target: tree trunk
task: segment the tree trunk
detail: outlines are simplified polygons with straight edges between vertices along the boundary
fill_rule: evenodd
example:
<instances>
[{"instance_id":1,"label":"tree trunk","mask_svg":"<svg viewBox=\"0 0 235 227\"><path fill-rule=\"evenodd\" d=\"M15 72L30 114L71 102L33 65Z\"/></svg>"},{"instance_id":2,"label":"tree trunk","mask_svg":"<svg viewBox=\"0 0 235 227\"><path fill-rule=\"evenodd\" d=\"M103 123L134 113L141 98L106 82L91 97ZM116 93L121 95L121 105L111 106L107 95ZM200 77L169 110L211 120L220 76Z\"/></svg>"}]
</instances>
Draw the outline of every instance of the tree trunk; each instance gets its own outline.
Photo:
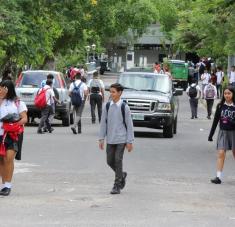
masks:
<instances>
[{"instance_id":1,"label":"tree trunk","mask_svg":"<svg viewBox=\"0 0 235 227\"><path fill-rule=\"evenodd\" d=\"M53 57L46 56L43 63L40 68L40 69L49 70L54 70L56 69L55 58Z\"/></svg>"}]
</instances>

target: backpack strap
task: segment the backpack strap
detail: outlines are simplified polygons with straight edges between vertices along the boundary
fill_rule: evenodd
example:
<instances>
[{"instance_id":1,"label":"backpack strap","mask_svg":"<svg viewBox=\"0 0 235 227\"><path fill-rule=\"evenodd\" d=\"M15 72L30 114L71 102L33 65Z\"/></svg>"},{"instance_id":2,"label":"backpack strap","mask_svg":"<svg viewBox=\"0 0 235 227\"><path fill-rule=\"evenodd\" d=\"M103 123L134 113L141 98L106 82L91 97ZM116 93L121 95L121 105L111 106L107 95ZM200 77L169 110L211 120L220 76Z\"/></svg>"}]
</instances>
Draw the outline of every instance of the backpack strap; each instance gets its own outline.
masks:
<instances>
[{"instance_id":1,"label":"backpack strap","mask_svg":"<svg viewBox=\"0 0 235 227\"><path fill-rule=\"evenodd\" d=\"M74 81L73 83L74 87L74 88L78 88L78 90L81 86L82 84L82 80L77 87Z\"/></svg>"},{"instance_id":2,"label":"backpack strap","mask_svg":"<svg viewBox=\"0 0 235 227\"><path fill-rule=\"evenodd\" d=\"M127 127L125 119L125 109L126 103L124 102L122 102L121 107L122 116L123 120L123 123L126 129L127 129ZM111 103L109 102L107 102L106 105L106 114L107 112L106 117L106 123L107 125L108 111Z\"/></svg>"}]
</instances>

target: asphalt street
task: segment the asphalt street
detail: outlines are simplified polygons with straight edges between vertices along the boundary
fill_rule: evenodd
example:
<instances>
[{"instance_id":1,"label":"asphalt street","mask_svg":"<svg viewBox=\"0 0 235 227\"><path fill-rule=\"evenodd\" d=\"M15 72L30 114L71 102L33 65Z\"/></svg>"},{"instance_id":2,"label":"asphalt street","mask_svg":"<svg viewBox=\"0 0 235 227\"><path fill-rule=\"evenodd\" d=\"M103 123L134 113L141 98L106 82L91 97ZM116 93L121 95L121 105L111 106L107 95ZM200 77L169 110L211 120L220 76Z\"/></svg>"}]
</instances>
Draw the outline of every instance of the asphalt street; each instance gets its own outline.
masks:
<instances>
[{"instance_id":1,"label":"asphalt street","mask_svg":"<svg viewBox=\"0 0 235 227\"><path fill-rule=\"evenodd\" d=\"M0 227L7 227L89 227L200 227L235 226L235 171L234 162L231 152L228 153L225 165L223 185L212 185L209 179L215 176L216 164L215 135L214 142L210 143L207 139L212 120L207 119L205 106L200 102L198 118L191 120L188 99L185 94L180 99L180 109L178 119L178 127L177 134L171 139L164 139L160 130L140 128L135 128L135 138L134 149L132 153L126 152L124 158L124 168L128 173L126 186L120 195L109 195L113 184L114 174L106 164L106 157L105 152L98 149L98 124L92 125L91 121L88 102L86 106L82 121L82 135L73 135L69 127L63 127L58 124L54 125L55 129L52 134L38 135L36 126L32 125L26 127L22 161L16 163L12 194L8 197L0 197ZM105 85L115 81L115 76L104 76Z\"/></svg>"}]
</instances>

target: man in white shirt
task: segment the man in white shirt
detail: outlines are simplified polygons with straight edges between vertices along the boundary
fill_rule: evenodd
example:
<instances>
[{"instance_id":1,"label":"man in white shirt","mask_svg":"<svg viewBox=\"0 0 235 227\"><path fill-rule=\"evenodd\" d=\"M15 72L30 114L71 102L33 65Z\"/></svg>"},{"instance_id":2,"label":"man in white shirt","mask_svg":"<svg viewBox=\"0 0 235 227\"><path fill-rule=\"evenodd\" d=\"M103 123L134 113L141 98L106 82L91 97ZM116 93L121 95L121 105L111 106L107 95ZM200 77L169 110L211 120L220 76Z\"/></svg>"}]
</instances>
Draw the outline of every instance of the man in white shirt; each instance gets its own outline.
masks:
<instances>
[{"instance_id":1,"label":"man in white shirt","mask_svg":"<svg viewBox=\"0 0 235 227\"><path fill-rule=\"evenodd\" d=\"M232 86L235 87L235 66L232 66L231 69L229 76L229 81Z\"/></svg>"},{"instance_id":2,"label":"man in white shirt","mask_svg":"<svg viewBox=\"0 0 235 227\"><path fill-rule=\"evenodd\" d=\"M205 87L205 86L209 84L209 80L211 77L211 76L208 72L206 68L204 72L201 76L202 84L202 91L204 91ZM204 93L202 93L202 97L204 100Z\"/></svg>"},{"instance_id":3,"label":"man in white shirt","mask_svg":"<svg viewBox=\"0 0 235 227\"><path fill-rule=\"evenodd\" d=\"M80 96L82 100L82 102L80 106L73 106L73 111L75 116L73 128L72 126L71 129L74 134L81 133L81 118L85 103L87 95L88 95L88 90L87 85L83 82L81 80L81 76L80 72L76 72L78 73L75 76L75 80L74 82L70 84L69 93L70 96L72 96L72 93L75 88L75 87L79 87ZM78 131L76 131L76 129L78 126Z\"/></svg>"},{"instance_id":4,"label":"man in white shirt","mask_svg":"<svg viewBox=\"0 0 235 227\"><path fill-rule=\"evenodd\" d=\"M95 109L97 104L98 115L99 123L101 119L102 109L102 104L104 101L104 91L105 89L103 81L99 79L99 76L97 71L93 73L93 79L90 80L87 85L89 89L90 98L91 114L92 120L92 124L94 124L96 120Z\"/></svg>"},{"instance_id":5,"label":"man in white shirt","mask_svg":"<svg viewBox=\"0 0 235 227\"><path fill-rule=\"evenodd\" d=\"M216 78L216 82L217 94L217 98L221 98L222 94L222 83L224 75L224 74L221 67L217 67Z\"/></svg>"},{"instance_id":6,"label":"man in white shirt","mask_svg":"<svg viewBox=\"0 0 235 227\"><path fill-rule=\"evenodd\" d=\"M54 103L55 95L53 89L51 87L53 83L53 81L49 79L48 79L45 86L39 90L39 94L42 90L46 90L46 98L47 104L45 108L41 109L41 117L37 132L39 134L44 134L44 131L43 133L42 128L46 125L48 130L50 133L52 132L51 127L51 125L49 121L49 117L52 111L52 104Z\"/></svg>"}]
</instances>

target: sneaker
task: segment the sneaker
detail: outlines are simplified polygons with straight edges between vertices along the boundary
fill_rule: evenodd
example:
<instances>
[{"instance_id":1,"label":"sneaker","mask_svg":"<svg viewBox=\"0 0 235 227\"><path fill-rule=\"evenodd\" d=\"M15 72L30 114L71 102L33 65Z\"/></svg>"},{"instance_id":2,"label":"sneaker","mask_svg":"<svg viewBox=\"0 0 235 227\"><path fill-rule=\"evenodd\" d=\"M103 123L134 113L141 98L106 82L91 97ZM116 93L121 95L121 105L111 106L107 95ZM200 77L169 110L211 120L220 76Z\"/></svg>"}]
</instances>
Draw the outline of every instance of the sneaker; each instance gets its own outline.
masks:
<instances>
[{"instance_id":1,"label":"sneaker","mask_svg":"<svg viewBox=\"0 0 235 227\"><path fill-rule=\"evenodd\" d=\"M51 129L47 131L50 133L52 133L54 130L54 128L49 128Z\"/></svg>"},{"instance_id":2,"label":"sneaker","mask_svg":"<svg viewBox=\"0 0 235 227\"><path fill-rule=\"evenodd\" d=\"M221 184L222 182L220 178L218 177L213 178L215 179L211 179L211 183L217 184Z\"/></svg>"},{"instance_id":3,"label":"sneaker","mask_svg":"<svg viewBox=\"0 0 235 227\"><path fill-rule=\"evenodd\" d=\"M127 174L126 172L123 172L123 177L122 182L120 188L121 189L123 189L125 187Z\"/></svg>"},{"instance_id":4,"label":"sneaker","mask_svg":"<svg viewBox=\"0 0 235 227\"><path fill-rule=\"evenodd\" d=\"M45 134L45 132L44 132L40 129L38 129L37 132L39 134Z\"/></svg>"},{"instance_id":5,"label":"sneaker","mask_svg":"<svg viewBox=\"0 0 235 227\"><path fill-rule=\"evenodd\" d=\"M120 188L116 186L114 186L111 191L110 194L120 194Z\"/></svg>"},{"instance_id":6,"label":"sneaker","mask_svg":"<svg viewBox=\"0 0 235 227\"><path fill-rule=\"evenodd\" d=\"M47 128L43 128L43 132L48 132L48 129Z\"/></svg>"},{"instance_id":7,"label":"sneaker","mask_svg":"<svg viewBox=\"0 0 235 227\"><path fill-rule=\"evenodd\" d=\"M76 129L73 127L71 127L71 129L73 133L73 134L77 134Z\"/></svg>"},{"instance_id":8,"label":"sneaker","mask_svg":"<svg viewBox=\"0 0 235 227\"><path fill-rule=\"evenodd\" d=\"M10 188L4 187L0 192L0 196L8 196L10 194L11 190Z\"/></svg>"}]
</instances>

